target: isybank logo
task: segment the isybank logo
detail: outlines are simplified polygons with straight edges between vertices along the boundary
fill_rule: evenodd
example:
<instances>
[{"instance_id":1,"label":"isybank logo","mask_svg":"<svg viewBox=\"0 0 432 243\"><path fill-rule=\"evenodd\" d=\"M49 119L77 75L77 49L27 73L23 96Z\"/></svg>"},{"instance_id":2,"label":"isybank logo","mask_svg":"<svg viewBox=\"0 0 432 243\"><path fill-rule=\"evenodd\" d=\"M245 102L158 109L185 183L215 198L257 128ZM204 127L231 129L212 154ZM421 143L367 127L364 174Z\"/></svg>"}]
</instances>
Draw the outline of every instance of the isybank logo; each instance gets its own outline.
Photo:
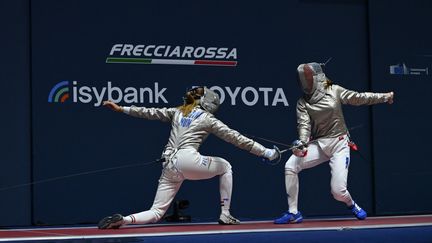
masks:
<instances>
[{"instance_id":1,"label":"isybank logo","mask_svg":"<svg viewBox=\"0 0 432 243\"><path fill-rule=\"evenodd\" d=\"M105 86L99 87L93 86L81 85L76 81L68 82L70 81L61 81L53 86L49 93L48 98L48 103L63 103L68 102L77 103L92 104L95 106L100 106L104 100L111 100L117 103L121 102L129 104L134 103L168 103L167 99L165 98L164 93L168 88L159 88L159 83L155 82L153 87L139 87L141 88L131 87L121 88L113 85L112 82L108 81Z\"/></svg>"},{"instance_id":2,"label":"isybank logo","mask_svg":"<svg viewBox=\"0 0 432 243\"><path fill-rule=\"evenodd\" d=\"M49 103L56 102L56 103L59 102L64 103L68 98L69 100L69 82L67 81L62 81L58 83L57 83L51 90L48 97L48 101Z\"/></svg>"}]
</instances>

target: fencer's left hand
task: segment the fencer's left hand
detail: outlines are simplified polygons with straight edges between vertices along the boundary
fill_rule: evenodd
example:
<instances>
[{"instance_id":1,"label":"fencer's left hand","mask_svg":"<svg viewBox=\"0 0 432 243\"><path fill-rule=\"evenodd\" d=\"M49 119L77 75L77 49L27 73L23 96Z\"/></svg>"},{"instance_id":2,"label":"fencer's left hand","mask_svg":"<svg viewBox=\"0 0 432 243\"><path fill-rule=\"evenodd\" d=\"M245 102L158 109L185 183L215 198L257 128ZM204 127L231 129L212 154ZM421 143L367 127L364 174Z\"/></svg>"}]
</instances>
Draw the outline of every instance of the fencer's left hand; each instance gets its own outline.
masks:
<instances>
[{"instance_id":1,"label":"fencer's left hand","mask_svg":"<svg viewBox=\"0 0 432 243\"><path fill-rule=\"evenodd\" d=\"M114 111L119 112L123 112L123 108L112 101L110 100L106 101L104 101L103 104L103 106L105 106L109 108Z\"/></svg>"},{"instance_id":2,"label":"fencer's left hand","mask_svg":"<svg viewBox=\"0 0 432 243\"><path fill-rule=\"evenodd\" d=\"M386 97L387 101L385 101L389 104L392 104L394 100L393 101L394 97L394 92L390 92L386 94L388 96Z\"/></svg>"}]
</instances>

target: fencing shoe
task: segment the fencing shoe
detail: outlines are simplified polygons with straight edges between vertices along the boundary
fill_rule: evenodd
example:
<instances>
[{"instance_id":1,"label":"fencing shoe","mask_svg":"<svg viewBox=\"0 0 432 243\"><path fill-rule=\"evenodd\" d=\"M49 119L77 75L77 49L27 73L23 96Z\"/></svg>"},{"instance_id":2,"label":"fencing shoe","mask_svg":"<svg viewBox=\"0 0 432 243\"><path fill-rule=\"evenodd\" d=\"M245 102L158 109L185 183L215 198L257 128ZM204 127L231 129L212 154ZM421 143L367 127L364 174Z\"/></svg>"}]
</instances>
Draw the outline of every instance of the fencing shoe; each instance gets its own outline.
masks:
<instances>
[{"instance_id":1,"label":"fencing shoe","mask_svg":"<svg viewBox=\"0 0 432 243\"><path fill-rule=\"evenodd\" d=\"M118 229L123 223L123 216L120 214L114 214L114 215L103 218L98 224L98 228L101 229Z\"/></svg>"},{"instance_id":2,"label":"fencing shoe","mask_svg":"<svg viewBox=\"0 0 432 243\"><path fill-rule=\"evenodd\" d=\"M233 225L240 224L240 220L239 220L235 218L229 214L227 215L223 213L222 212L218 221L219 224L224 225Z\"/></svg>"},{"instance_id":3,"label":"fencing shoe","mask_svg":"<svg viewBox=\"0 0 432 243\"><path fill-rule=\"evenodd\" d=\"M364 220L367 216L367 214L365 210L364 210L360 207L354 202L353 205L347 208L353 213L356 218L360 220Z\"/></svg>"},{"instance_id":4,"label":"fencing shoe","mask_svg":"<svg viewBox=\"0 0 432 243\"><path fill-rule=\"evenodd\" d=\"M297 214L293 214L289 212L287 212L283 214L282 217L278 218L274 220L274 224L280 224L297 223L301 223L303 220L302 214L299 211Z\"/></svg>"}]
</instances>

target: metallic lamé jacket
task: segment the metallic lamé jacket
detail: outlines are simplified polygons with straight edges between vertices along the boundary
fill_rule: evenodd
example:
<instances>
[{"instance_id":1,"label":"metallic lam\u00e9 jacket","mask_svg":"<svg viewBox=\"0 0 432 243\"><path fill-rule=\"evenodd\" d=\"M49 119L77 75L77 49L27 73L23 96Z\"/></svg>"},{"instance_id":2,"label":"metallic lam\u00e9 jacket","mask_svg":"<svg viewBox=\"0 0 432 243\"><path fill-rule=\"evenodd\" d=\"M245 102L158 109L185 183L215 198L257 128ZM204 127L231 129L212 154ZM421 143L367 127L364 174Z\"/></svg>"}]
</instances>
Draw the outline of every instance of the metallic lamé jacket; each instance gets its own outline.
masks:
<instances>
[{"instance_id":1,"label":"metallic lam\u00e9 jacket","mask_svg":"<svg viewBox=\"0 0 432 243\"><path fill-rule=\"evenodd\" d=\"M171 130L169 139L164 151L164 155L166 156L175 151L186 148L192 148L198 150L200 146L210 133L211 133L227 142L258 156L263 156L265 149L265 147L251 139L244 136L237 131L230 128L225 124L216 118L210 113L202 109L197 107L185 118L179 108L151 108L131 106L132 107L123 107L124 114L125 113L135 117L153 120L158 120L171 123Z\"/></svg>"},{"instance_id":2,"label":"metallic lam\u00e9 jacket","mask_svg":"<svg viewBox=\"0 0 432 243\"><path fill-rule=\"evenodd\" d=\"M367 92L361 93L349 90L337 85L331 85L326 90L325 96L315 103L311 104L306 101L304 97L300 98L297 103L297 128L300 141L308 142L310 138L315 139L325 137L329 138L347 134L348 130L346 126L342 110L342 105L345 104L360 106L358 105L370 105L387 102L386 94L382 93L375 93Z\"/></svg>"}]
</instances>

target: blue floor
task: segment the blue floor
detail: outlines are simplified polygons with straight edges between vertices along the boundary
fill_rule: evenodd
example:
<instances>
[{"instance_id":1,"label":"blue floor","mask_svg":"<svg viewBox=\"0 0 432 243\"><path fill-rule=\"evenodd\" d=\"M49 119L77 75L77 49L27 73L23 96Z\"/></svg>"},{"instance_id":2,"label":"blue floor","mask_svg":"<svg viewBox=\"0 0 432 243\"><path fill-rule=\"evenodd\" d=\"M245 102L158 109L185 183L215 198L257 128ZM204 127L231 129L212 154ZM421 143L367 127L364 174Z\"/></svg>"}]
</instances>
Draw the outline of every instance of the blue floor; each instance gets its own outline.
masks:
<instances>
[{"instance_id":1,"label":"blue floor","mask_svg":"<svg viewBox=\"0 0 432 243\"><path fill-rule=\"evenodd\" d=\"M274 232L252 233L233 233L217 234L199 235L177 236L141 237L116 238L96 239L71 240L39 241L37 242L49 243L53 242L70 243L116 243L139 242L155 242L162 243L166 242L187 243L202 242L206 243L239 242L251 243L258 242L283 242L310 243L314 242L345 243L380 243L384 242L401 243L432 243L432 226L426 226L424 227L410 227L396 228L374 229L364 229L320 231ZM13 242L20 242L18 241L10 241Z\"/></svg>"}]
</instances>

